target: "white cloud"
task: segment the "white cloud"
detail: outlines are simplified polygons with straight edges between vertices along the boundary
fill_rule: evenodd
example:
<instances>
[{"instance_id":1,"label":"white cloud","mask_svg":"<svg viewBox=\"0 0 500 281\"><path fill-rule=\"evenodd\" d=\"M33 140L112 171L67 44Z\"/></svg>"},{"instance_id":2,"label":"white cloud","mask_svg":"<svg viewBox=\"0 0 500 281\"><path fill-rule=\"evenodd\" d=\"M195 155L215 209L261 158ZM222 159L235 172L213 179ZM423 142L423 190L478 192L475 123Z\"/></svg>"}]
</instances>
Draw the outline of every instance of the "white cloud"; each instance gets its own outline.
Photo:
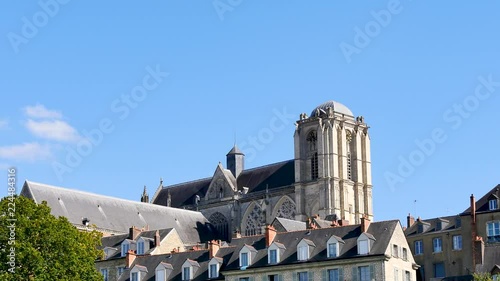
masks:
<instances>
[{"instance_id":1,"label":"white cloud","mask_svg":"<svg viewBox=\"0 0 500 281\"><path fill-rule=\"evenodd\" d=\"M52 110L47 109L44 105L38 104L34 106L27 106L24 108L24 112L28 117L35 118L43 118L56 119L60 119L62 118L62 114L60 112Z\"/></svg>"},{"instance_id":2,"label":"white cloud","mask_svg":"<svg viewBox=\"0 0 500 281\"><path fill-rule=\"evenodd\" d=\"M0 119L0 129L7 129L9 124L9 121L6 119Z\"/></svg>"},{"instance_id":3,"label":"white cloud","mask_svg":"<svg viewBox=\"0 0 500 281\"><path fill-rule=\"evenodd\" d=\"M34 135L38 137L47 139L52 140L66 142L75 142L81 139L81 137L75 128L74 128L64 121L59 120L41 121L36 121L29 119L25 125L28 130Z\"/></svg>"},{"instance_id":4,"label":"white cloud","mask_svg":"<svg viewBox=\"0 0 500 281\"><path fill-rule=\"evenodd\" d=\"M52 157L51 148L47 145L42 145L36 142L29 143L25 143L17 145L7 146L0 146L0 158L11 160L20 161L26 161L33 162L39 160L44 160L48 159Z\"/></svg>"}]
</instances>

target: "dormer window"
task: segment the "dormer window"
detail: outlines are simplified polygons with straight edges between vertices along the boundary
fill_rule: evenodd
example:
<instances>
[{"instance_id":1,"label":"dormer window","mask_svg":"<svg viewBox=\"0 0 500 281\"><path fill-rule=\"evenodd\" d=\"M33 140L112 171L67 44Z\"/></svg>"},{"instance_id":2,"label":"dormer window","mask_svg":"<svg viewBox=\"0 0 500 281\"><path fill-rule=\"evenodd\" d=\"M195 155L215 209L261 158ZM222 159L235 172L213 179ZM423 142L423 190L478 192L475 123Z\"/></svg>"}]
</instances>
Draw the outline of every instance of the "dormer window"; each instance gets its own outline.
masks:
<instances>
[{"instance_id":1,"label":"dormer window","mask_svg":"<svg viewBox=\"0 0 500 281\"><path fill-rule=\"evenodd\" d=\"M143 255L144 253L144 245L145 247L144 243L145 245L144 241L139 241L137 244L137 254L139 255Z\"/></svg>"},{"instance_id":2,"label":"dormer window","mask_svg":"<svg viewBox=\"0 0 500 281\"><path fill-rule=\"evenodd\" d=\"M327 254L328 258L335 258L339 256L340 255L340 251L341 245L343 245L345 243L341 238L334 235L332 235L332 236L327 242Z\"/></svg>"},{"instance_id":3,"label":"dormer window","mask_svg":"<svg viewBox=\"0 0 500 281\"><path fill-rule=\"evenodd\" d=\"M107 247L104 248L105 259L109 259L111 257L115 255L118 250L117 248Z\"/></svg>"},{"instance_id":4,"label":"dormer window","mask_svg":"<svg viewBox=\"0 0 500 281\"><path fill-rule=\"evenodd\" d=\"M219 276L220 266L221 266L223 261L222 259L217 257L213 257L209 263L208 272L210 280L211 279L218 278Z\"/></svg>"},{"instance_id":5,"label":"dormer window","mask_svg":"<svg viewBox=\"0 0 500 281\"><path fill-rule=\"evenodd\" d=\"M129 250L135 250L135 242L131 240L127 239L123 241L121 245L121 255L122 257L126 256L126 255Z\"/></svg>"},{"instance_id":6,"label":"dormer window","mask_svg":"<svg viewBox=\"0 0 500 281\"><path fill-rule=\"evenodd\" d=\"M146 267L140 265L136 265L131 269L130 274L130 280L133 281L139 281L143 279L147 274L147 272L148 272Z\"/></svg>"},{"instance_id":7,"label":"dormer window","mask_svg":"<svg viewBox=\"0 0 500 281\"><path fill-rule=\"evenodd\" d=\"M286 248L285 247L283 244L276 242L274 242L269 246L268 251L268 263L271 264L278 264L281 260L281 256Z\"/></svg>"},{"instance_id":8,"label":"dormer window","mask_svg":"<svg viewBox=\"0 0 500 281\"><path fill-rule=\"evenodd\" d=\"M300 261L307 261L310 257L310 255L313 249L316 247L314 243L311 241L307 239L302 239L299 243L297 247L297 259Z\"/></svg>"},{"instance_id":9,"label":"dormer window","mask_svg":"<svg viewBox=\"0 0 500 281\"><path fill-rule=\"evenodd\" d=\"M490 199L489 202L489 210L497 210L498 208L498 200L496 199Z\"/></svg>"},{"instance_id":10,"label":"dormer window","mask_svg":"<svg viewBox=\"0 0 500 281\"><path fill-rule=\"evenodd\" d=\"M151 238L141 237L137 240L137 255L142 255L149 251L150 249L150 244L153 240Z\"/></svg>"},{"instance_id":11,"label":"dormer window","mask_svg":"<svg viewBox=\"0 0 500 281\"><path fill-rule=\"evenodd\" d=\"M249 245L245 245L240 251L239 256L239 264L242 269L244 269L250 265L252 264L252 259L253 257L257 252L255 248Z\"/></svg>"},{"instance_id":12,"label":"dormer window","mask_svg":"<svg viewBox=\"0 0 500 281\"><path fill-rule=\"evenodd\" d=\"M371 249L372 243L374 243L375 239L372 234L367 233L363 233L358 237L357 242L358 254L361 255L365 255L369 254Z\"/></svg>"},{"instance_id":13,"label":"dormer window","mask_svg":"<svg viewBox=\"0 0 500 281\"><path fill-rule=\"evenodd\" d=\"M197 262L193 260L187 259L182 266L182 280L184 281L193 280L196 272L200 267L200 266Z\"/></svg>"},{"instance_id":14,"label":"dormer window","mask_svg":"<svg viewBox=\"0 0 500 281\"><path fill-rule=\"evenodd\" d=\"M170 274L172 273L173 269L172 265L168 263L162 262L161 261L157 267L156 266L155 273L155 281L166 281Z\"/></svg>"}]
</instances>

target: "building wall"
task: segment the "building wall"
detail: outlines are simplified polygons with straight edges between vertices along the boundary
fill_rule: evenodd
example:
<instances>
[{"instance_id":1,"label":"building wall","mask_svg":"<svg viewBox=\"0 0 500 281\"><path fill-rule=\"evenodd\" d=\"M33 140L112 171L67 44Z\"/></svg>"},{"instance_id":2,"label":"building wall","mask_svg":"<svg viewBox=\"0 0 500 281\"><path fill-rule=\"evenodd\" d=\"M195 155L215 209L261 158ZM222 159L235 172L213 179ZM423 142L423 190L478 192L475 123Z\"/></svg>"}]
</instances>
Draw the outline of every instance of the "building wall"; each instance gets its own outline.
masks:
<instances>
[{"instance_id":1,"label":"building wall","mask_svg":"<svg viewBox=\"0 0 500 281\"><path fill-rule=\"evenodd\" d=\"M95 266L98 271L103 268L107 268L108 270L108 281L114 281L118 280L118 274L117 276L118 271L118 267L125 267L125 257L121 258L115 259L110 260L98 261L96 261Z\"/></svg>"},{"instance_id":2,"label":"building wall","mask_svg":"<svg viewBox=\"0 0 500 281\"><path fill-rule=\"evenodd\" d=\"M390 260L385 264L384 272L385 270L385 280L398 280L403 281L403 275L405 271L410 272L411 276L411 280L416 281L416 272L414 268L414 264L416 263L409 245L404 233L401 227L397 227L394 232L391 239L389 246L386 250L385 255L390 256ZM393 256L393 245L397 245L400 250L397 256ZM407 249L407 259L405 260L402 255L402 249ZM395 269L398 269L398 279L395 278Z\"/></svg>"}]
</instances>

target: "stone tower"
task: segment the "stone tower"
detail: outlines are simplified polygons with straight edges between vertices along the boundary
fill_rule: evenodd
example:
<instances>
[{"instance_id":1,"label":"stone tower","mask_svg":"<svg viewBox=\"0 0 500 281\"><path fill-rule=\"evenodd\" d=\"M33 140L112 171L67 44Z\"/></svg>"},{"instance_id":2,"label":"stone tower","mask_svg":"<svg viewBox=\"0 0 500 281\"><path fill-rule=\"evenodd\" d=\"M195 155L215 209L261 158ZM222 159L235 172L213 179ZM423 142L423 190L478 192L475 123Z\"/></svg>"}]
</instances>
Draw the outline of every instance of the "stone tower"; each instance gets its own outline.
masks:
<instances>
[{"instance_id":1,"label":"stone tower","mask_svg":"<svg viewBox=\"0 0 500 281\"><path fill-rule=\"evenodd\" d=\"M227 169L228 169L232 172L233 176L237 179L239 175L244 169L244 155L235 144L234 147L230 150L226 156L226 161Z\"/></svg>"},{"instance_id":2,"label":"stone tower","mask_svg":"<svg viewBox=\"0 0 500 281\"><path fill-rule=\"evenodd\" d=\"M149 196L147 192L146 186L144 186L143 192L141 196L141 202L145 203L149 203Z\"/></svg>"},{"instance_id":3,"label":"stone tower","mask_svg":"<svg viewBox=\"0 0 500 281\"><path fill-rule=\"evenodd\" d=\"M336 215L338 219L344 219L352 223L360 223L360 219L364 216L373 221L372 198L372 188L369 128L362 117L354 117L353 113L345 105L332 101L317 106L312 112L309 118L304 112L297 121L294 138L295 172L295 197L297 213L296 219L304 221L308 217L318 213L323 218L329 215Z\"/></svg>"}]
</instances>

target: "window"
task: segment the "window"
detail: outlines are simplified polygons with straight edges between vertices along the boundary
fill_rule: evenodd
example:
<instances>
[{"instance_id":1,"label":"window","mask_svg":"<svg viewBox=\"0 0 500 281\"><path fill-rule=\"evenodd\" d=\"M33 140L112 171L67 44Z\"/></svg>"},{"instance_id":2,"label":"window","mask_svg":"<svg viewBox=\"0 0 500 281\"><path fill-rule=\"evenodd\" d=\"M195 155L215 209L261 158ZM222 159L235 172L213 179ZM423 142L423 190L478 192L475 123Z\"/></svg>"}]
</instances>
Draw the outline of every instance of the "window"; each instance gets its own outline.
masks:
<instances>
[{"instance_id":1,"label":"window","mask_svg":"<svg viewBox=\"0 0 500 281\"><path fill-rule=\"evenodd\" d=\"M280 276L275 274L276 275L268 275L268 276L267 280L270 281L278 281L280 280Z\"/></svg>"},{"instance_id":2,"label":"window","mask_svg":"<svg viewBox=\"0 0 500 281\"><path fill-rule=\"evenodd\" d=\"M318 154L316 153L314 153L311 159L311 176L313 180L317 179L318 177Z\"/></svg>"},{"instance_id":3,"label":"window","mask_svg":"<svg viewBox=\"0 0 500 281\"><path fill-rule=\"evenodd\" d=\"M239 278L239 281L250 281L250 278L249 277L245 277L243 278Z\"/></svg>"},{"instance_id":4,"label":"window","mask_svg":"<svg viewBox=\"0 0 500 281\"><path fill-rule=\"evenodd\" d=\"M456 218L455 222L456 228L460 228L461 226L461 218Z\"/></svg>"},{"instance_id":5,"label":"window","mask_svg":"<svg viewBox=\"0 0 500 281\"><path fill-rule=\"evenodd\" d=\"M277 250L275 249L273 249L269 251L269 263L272 264L276 264L277 262Z\"/></svg>"},{"instance_id":6,"label":"window","mask_svg":"<svg viewBox=\"0 0 500 281\"><path fill-rule=\"evenodd\" d=\"M423 233L424 232L424 228L422 224L419 224L417 227L417 233Z\"/></svg>"},{"instance_id":7,"label":"window","mask_svg":"<svg viewBox=\"0 0 500 281\"><path fill-rule=\"evenodd\" d=\"M358 271L359 281L371 281L370 267L368 266L360 266L362 267L358 267Z\"/></svg>"},{"instance_id":8,"label":"window","mask_svg":"<svg viewBox=\"0 0 500 281\"><path fill-rule=\"evenodd\" d=\"M156 277L155 281L166 281L166 273L164 269L161 269L156 271Z\"/></svg>"},{"instance_id":9,"label":"window","mask_svg":"<svg viewBox=\"0 0 500 281\"><path fill-rule=\"evenodd\" d=\"M419 240L414 242L415 248L415 255L422 255L424 251L423 250L423 241L421 240Z\"/></svg>"},{"instance_id":10,"label":"window","mask_svg":"<svg viewBox=\"0 0 500 281\"><path fill-rule=\"evenodd\" d=\"M316 131L311 131L308 135L306 139L306 140L308 144L308 156L310 159L311 177L312 181L318 178L318 163L317 142L317 136Z\"/></svg>"},{"instance_id":11,"label":"window","mask_svg":"<svg viewBox=\"0 0 500 281\"><path fill-rule=\"evenodd\" d=\"M142 241L138 243L137 246L137 254L139 255L143 255L144 253L144 242Z\"/></svg>"},{"instance_id":12,"label":"window","mask_svg":"<svg viewBox=\"0 0 500 281\"><path fill-rule=\"evenodd\" d=\"M438 278L439 277L445 277L445 272L444 263L438 263L434 264L434 277Z\"/></svg>"},{"instance_id":13,"label":"window","mask_svg":"<svg viewBox=\"0 0 500 281\"><path fill-rule=\"evenodd\" d=\"M497 210L498 208L498 201L496 199L492 199L490 200L489 201L489 210Z\"/></svg>"},{"instance_id":14,"label":"window","mask_svg":"<svg viewBox=\"0 0 500 281\"><path fill-rule=\"evenodd\" d=\"M298 281L308 281L309 279L308 272L299 272L298 275Z\"/></svg>"},{"instance_id":15,"label":"window","mask_svg":"<svg viewBox=\"0 0 500 281\"><path fill-rule=\"evenodd\" d=\"M182 278L182 280L191 280L191 268L189 267L183 267Z\"/></svg>"},{"instance_id":16,"label":"window","mask_svg":"<svg viewBox=\"0 0 500 281\"><path fill-rule=\"evenodd\" d=\"M500 234L500 222L498 221L494 222L488 222L487 225L487 236L490 237L499 236Z\"/></svg>"},{"instance_id":17,"label":"window","mask_svg":"<svg viewBox=\"0 0 500 281\"><path fill-rule=\"evenodd\" d=\"M336 243L332 243L328 244L328 257L330 258L334 258L338 256L338 244Z\"/></svg>"},{"instance_id":18,"label":"window","mask_svg":"<svg viewBox=\"0 0 500 281\"><path fill-rule=\"evenodd\" d=\"M241 253L240 256L240 265L241 267L245 267L249 265L248 254L249 253Z\"/></svg>"},{"instance_id":19,"label":"window","mask_svg":"<svg viewBox=\"0 0 500 281\"><path fill-rule=\"evenodd\" d=\"M398 268L394 268L394 281L399 281L399 270Z\"/></svg>"},{"instance_id":20,"label":"window","mask_svg":"<svg viewBox=\"0 0 500 281\"><path fill-rule=\"evenodd\" d=\"M121 266L120 266L118 267L117 268L117 277L118 277L125 271L125 267Z\"/></svg>"},{"instance_id":21,"label":"window","mask_svg":"<svg viewBox=\"0 0 500 281\"><path fill-rule=\"evenodd\" d=\"M362 255L367 254L369 253L368 244L368 240L360 240L358 243L359 250L359 254Z\"/></svg>"},{"instance_id":22,"label":"window","mask_svg":"<svg viewBox=\"0 0 500 281\"><path fill-rule=\"evenodd\" d=\"M328 277L327 281L343 281L343 273L341 269L331 269L327 271Z\"/></svg>"},{"instance_id":23,"label":"window","mask_svg":"<svg viewBox=\"0 0 500 281\"><path fill-rule=\"evenodd\" d=\"M398 254L399 250L397 245L393 245L393 251L392 253L393 257L397 257L396 258L400 256Z\"/></svg>"},{"instance_id":24,"label":"window","mask_svg":"<svg viewBox=\"0 0 500 281\"><path fill-rule=\"evenodd\" d=\"M442 222L440 221L439 220L436 224L436 231L442 230Z\"/></svg>"},{"instance_id":25,"label":"window","mask_svg":"<svg viewBox=\"0 0 500 281\"><path fill-rule=\"evenodd\" d=\"M108 269L106 268L102 268L104 269L100 269L100 273L103 275L104 279L104 281L108 281Z\"/></svg>"},{"instance_id":26,"label":"window","mask_svg":"<svg viewBox=\"0 0 500 281\"><path fill-rule=\"evenodd\" d=\"M139 281L139 275L138 277L139 273L137 272L132 272L131 275L130 280L133 281Z\"/></svg>"},{"instance_id":27,"label":"window","mask_svg":"<svg viewBox=\"0 0 500 281\"><path fill-rule=\"evenodd\" d=\"M440 238L434 238L433 241L433 250L434 248L433 252L436 253L442 252L442 239Z\"/></svg>"},{"instance_id":28,"label":"window","mask_svg":"<svg viewBox=\"0 0 500 281\"><path fill-rule=\"evenodd\" d=\"M126 256L127 252L128 252L130 247L129 243L122 243L121 248L121 254L122 258L124 256Z\"/></svg>"},{"instance_id":29,"label":"window","mask_svg":"<svg viewBox=\"0 0 500 281\"><path fill-rule=\"evenodd\" d=\"M351 161L352 162L351 154L349 151L347 154L347 175L349 180L352 180L352 165ZM348 146L349 148L349 143Z\"/></svg>"},{"instance_id":30,"label":"window","mask_svg":"<svg viewBox=\"0 0 500 281\"><path fill-rule=\"evenodd\" d=\"M462 236L460 235L455 235L457 236L453 236L453 250L461 250L462 248Z\"/></svg>"},{"instance_id":31,"label":"window","mask_svg":"<svg viewBox=\"0 0 500 281\"><path fill-rule=\"evenodd\" d=\"M303 261L307 260L309 257L308 246L300 246L298 249L298 260Z\"/></svg>"},{"instance_id":32,"label":"window","mask_svg":"<svg viewBox=\"0 0 500 281\"><path fill-rule=\"evenodd\" d=\"M407 261L408 259L408 252L406 248L403 248L402 250L403 258L402 256L403 260Z\"/></svg>"},{"instance_id":33,"label":"window","mask_svg":"<svg viewBox=\"0 0 500 281\"><path fill-rule=\"evenodd\" d=\"M218 276L217 264L210 264L209 273L209 277L212 278L217 278Z\"/></svg>"},{"instance_id":34,"label":"window","mask_svg":"<svg viewBox=\"0 0 500 281\"><path fill-rule=\"evenodd\" d=\"M404 281L411 281L411 273L409 271L405 271L405 277Z\"/></svg>"}]
</instances>

